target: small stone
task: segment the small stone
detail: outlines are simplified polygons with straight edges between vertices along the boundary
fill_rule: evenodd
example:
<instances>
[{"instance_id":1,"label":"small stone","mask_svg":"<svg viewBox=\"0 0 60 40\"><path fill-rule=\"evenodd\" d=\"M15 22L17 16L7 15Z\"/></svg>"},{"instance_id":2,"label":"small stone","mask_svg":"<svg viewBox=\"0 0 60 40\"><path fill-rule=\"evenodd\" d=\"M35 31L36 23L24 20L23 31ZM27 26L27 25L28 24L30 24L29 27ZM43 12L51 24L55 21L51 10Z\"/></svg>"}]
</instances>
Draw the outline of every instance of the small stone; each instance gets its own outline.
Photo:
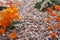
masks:
<instances>
[{"instance_id":1,"label":"small stone","mask_svg":"<svg viewBox=\"0 0 60 40\"><path fill-rule=\"evenodd\" d=\"M5 34L2 34L2 36L5 36Z\"/></svg>"},{"instance_id":2,"label":"small stone","mask_svg":"<svg viewBox=\"0 0 60 40\"><path fill-rule=\"evenodd\" d=\"M48 40L58 40L58 38L48 38Z\"/></svg>"}]
</instances>

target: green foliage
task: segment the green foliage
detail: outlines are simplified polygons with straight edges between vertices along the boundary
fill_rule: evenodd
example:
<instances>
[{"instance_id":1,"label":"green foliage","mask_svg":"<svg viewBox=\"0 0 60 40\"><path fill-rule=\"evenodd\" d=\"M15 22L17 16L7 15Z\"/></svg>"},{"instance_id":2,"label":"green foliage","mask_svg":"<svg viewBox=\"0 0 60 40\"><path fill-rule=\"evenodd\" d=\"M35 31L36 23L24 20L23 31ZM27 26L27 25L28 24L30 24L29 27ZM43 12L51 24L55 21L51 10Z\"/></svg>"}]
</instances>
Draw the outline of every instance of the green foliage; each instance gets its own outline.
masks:
<instances>
[{"instance_id":1,"label":"green foliage","mask_svg":"<svg viewBox=\"0 0 60 40\"><path fill-rule=\"evenodd\" d=\"M56 0L49 0L54 3L58 1Z\"/></svg>"},{"instance_id":2,"label":"green foliage","mask_svg":"<svg viewBox=\"0 0 60 40\"><path fill-rule=\"evenodd\" d=\"M46 3L42 9L42 10L39 11L45 11L47 7L53 8L54 10L53 5L54 7L53 3L56 4L56 5L60 5L60 0L50 0L52 3L52 4L48 2ZM45 0L42 0L42 2L38 2L35 4L35 8L40 9L42 4Z\"/></svg>"},{"instance_id":3,"label":"green foliage","mask_svg":"<svg viewBox=\"0 0 60 40\"><path fill-rule=\"evenodd\" d=\"M35 8L40 9L41 5L41 2L38 2L35 4Z\"/></svg>"},{"instance_id":4,"label":"green foliage","mask_svg":"<svg viewBox=\"0 0 60 40\"><path fill-rule=\"evenodd\" d=\"M45 4L45 7L41 10L39 11L45 11L47 7L53 7L51 6L53 5L48 2L49 3ZM40 9L41 7L42 2L38 2L35 4L35 8ZM47 5L48 5L49 6L47 6Z\"/></svg>"},{"instance_id":5,"label":"green foliage","mask_svg":"<svg viewBox=\"0 0 60 40\"><path fill-rule=\"evenodd\" d=\"M48 2L47 4L48 6L46 7L52 7L53 5Z\"/></svg>"},{"instance_id":6,"label":"green foliage","mask_svg":"<svg viewBox=\"0 0 60 40\"><path fill-rule=\"evenodd\" d=\"M55 4L60 6L60 2L55 2Z\"/></svg>"},{"instance_id":7,"label":"green foliage","mask_svg":"<svg viewBox=\"0 0 60 40\"><path fill-rule=\"evenodd\" d=\"M20 24L22 22L18 21L13 21L11 25Z\"/></svg>"},{"instance_id":8,"label":"green foliage","mask_svg":"<svg viewBox=\"0 0 60 40\"><path fill-rule=\"evenodd\" d=\"M19 26L15 24L21 24L21 22L19 21L13 21L12 24L7 28L10 29L14 29L14 28ZM14 26L15 25L17 26Z\"/></svg>"},{"instance_id":9,"label":"green foliage","mask_svg":"<svg viewBox=\"0 0 60 40\"><path fill-rule=\"evenodd\" d=\"M1 10L6 9L6 7L0 6L0 11L3 11Z\"/></svg>"},{"instance_id":10,"label":"green foliage","mask_svg":"<svg viewBox=\"0 0 60 40\"><path fill-rule=\"evenodd\" d=\"M42 4L44 0L40 1L42 2L38 2L35 4L35 8L40 9L41 8L41 4Z\"/></svg>"},{"instance_id":11,"label":"green foliage","mask_svg":"<svg viewBox=\"0 0 60 40\"><path fill-rule=\"evenodd\" d=\"M10 26L6 29L11 29L11 30L15 28L15 26Z\"/></svg>"},{"instance_id":12,"label":"green foliage","mask_svg":"<svg viewBox=\"0 0 60 40\"><path fill-rule=\"evenodd\" d=\"M60 0L49 0L52 2L56 4L56 5L60 5Z\"/></svg>"},{"instance_id":13,"label":"green foliage","mask_svg":"<svg viewBox=\"0 0 60 40\"><path fill-rule=\"evenodd\" d=\"M35 4L35 8L40 9L41 8L41 4L45 1L43 0L41 1L43 2L38 2ZM45 7L41 10L39 11L45 11L47 7L52 7L52 3L51 5L48 1L46 5L45 3Z\"/></svg>"},{"instance_id":14,"label":"green foliage","mask_svg":"<svg viewBox=\"0 0 60 40\"><path fill-rule=\"evenodd\" d=\"M60 19L60 16L58 16L59 17Z\"/></svg>"}]
</instances>

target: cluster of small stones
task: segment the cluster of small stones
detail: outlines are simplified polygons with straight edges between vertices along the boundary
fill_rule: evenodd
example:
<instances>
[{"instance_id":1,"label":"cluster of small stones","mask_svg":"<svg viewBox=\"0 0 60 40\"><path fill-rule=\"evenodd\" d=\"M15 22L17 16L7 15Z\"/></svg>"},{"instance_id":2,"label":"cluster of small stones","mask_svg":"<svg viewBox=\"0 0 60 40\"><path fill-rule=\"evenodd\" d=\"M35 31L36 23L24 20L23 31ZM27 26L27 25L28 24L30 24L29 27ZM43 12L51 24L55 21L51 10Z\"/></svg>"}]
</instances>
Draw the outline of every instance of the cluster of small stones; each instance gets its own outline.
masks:
<instances>
[{"instance_id":1,"label":"cluster of small stones","mask_svg":"<svg viewBox=\"0 0 60 40\"><path fill-rule=\"evenodd\" d=\"M60 40L60 30L59 29L57 29L54 27L54 30L53 31L50 31L47 28L48 25L52 25L52 26L55 26L56 23L58 23L58 22L56 22L56 20L54 20L54 17L48 15L47 12L40 12L40 11L38 11L39 10L34 8L36 2L40 2L41 0L23 0L21 1L21 6L18 7L20 10L19 11L20 16L22 16L23 20L22 20L22 23L21 25L20 28L16 28L16 29L10 30L6 32L6 34L5 35L0 35L0 40L8 40L7 35L9 35L10 32L12 32L12 31L17 31L18 35L17 35L17 38L15 40ZM54 32L58 34L58 36L56 38L51 38L49 34L50 32ZM51 21L49 23L46 22L46 18L49 17L51 18ZM60 23L60 22L59 22Z\"/></svg>"}]
</instances>

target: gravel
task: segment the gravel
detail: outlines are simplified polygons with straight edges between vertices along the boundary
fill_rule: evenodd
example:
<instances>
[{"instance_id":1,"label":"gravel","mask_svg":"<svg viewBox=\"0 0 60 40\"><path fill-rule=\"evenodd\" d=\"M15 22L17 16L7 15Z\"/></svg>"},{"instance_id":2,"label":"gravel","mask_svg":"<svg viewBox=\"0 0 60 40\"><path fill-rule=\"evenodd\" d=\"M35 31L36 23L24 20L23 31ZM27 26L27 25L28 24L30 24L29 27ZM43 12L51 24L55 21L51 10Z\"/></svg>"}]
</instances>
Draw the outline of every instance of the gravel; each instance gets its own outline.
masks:
<instances>
[{"instance_id":1,"label":"gravel","mask_svg":"<svg viewBox=\"0 0 60 40\"><path fill-rule=\"evenodd\" d=\"M51 38L49 34L51 32L48 30L47 29L48 24L49 25L53 25L53 26L57 23L59 23L55 21L54 18L48 15L47 12L40 12L38 9L34 8L35 3L40 1L42 0L22 0L21 2L21 6L17 6L19 9L19 15L22 16L23 19L22 22L21 26L18 28L11 30L10 31L17 31L18 34L16 39L14 40L60 40L60 33L59 35L60 31L60 30L59 30L54 27L55 30L51 31L52 32L54 32L58 34L59 36L56 38ZM9 35L10 32L8 30L8 33L7 31L5 35L6 35L4 38L1 34L0 36L0 40L7 40L8 37L7 36L8 35ZM50 17L52 19L51 22L48 23L44 20L48 17Z\"/></svg>"}]
</instances>

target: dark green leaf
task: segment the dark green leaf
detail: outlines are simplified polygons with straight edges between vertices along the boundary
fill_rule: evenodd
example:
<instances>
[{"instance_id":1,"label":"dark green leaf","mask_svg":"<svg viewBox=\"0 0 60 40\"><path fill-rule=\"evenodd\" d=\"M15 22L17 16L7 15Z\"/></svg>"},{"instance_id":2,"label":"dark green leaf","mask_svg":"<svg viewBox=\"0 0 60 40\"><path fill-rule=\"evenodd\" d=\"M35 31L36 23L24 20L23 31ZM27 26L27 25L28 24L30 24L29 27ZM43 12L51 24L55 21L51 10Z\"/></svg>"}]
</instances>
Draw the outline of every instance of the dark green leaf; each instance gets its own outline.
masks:
<instances>
[{"instance_id":1,"label":"dark green leaf","mask_svg":"<svg viewBox=\"0 0 60 40\"><path fill-rule=\"evenodd\" d=\"M52 7L53 5L48 2L47 4L48 6L46 7Z\"/></svg>"},{"instance_id":2,"label":"dark green leaf","mask_svg":"<svg viewBox=\"0 0 60 40\"><path fill-rule=\"evenodd\" d=\"M60 5L60 0L52 0L50 1L56 4L56 5Z\"/></svg>"},{"instance_id":3,"label":"dark green leaf","mask_svg":"<svg viewBox=\"0 0 60 40\"><path fill-rule=\"evenodd\" d=\"M55 4L60 6L60 2L55 2Z\"/></svg>"},{"instance_id":4,"label":"dark green leaf","mask_svg":"<svg viewBox=\"0 0 60 40\"><path fill-rule=\"evenodd\" d=\"M35 8L40 9L41 5L41 2L38 2L35 4Z\"/></svg>"},{"instance_id":5,"label":"dark green leaf","mask_svg":"<svg viewBox=\"0 0 60 40\"><path fill-rule=\"evenodd\" d=\"M12 21L12 24L10 25L20 24L22 22L18 21Z\"/></svg>"},{"instance_id":6,"label":"dark green leaf","mask_svg":"<svg viewBox=\"0 0 60 40\"><path fill-rule=\"evenodd\" d=\"M60 16L58 16L59 17L60 19Z\"/></svg>"},{"instance_id":7,"label":"dark green leaf","mask_svg":"<svg viewBox=\"0 0 60 40\"><path fill-rule=\"evenodd\" d=\"M0 26L0 28L3 28L3 26Z\"/></svg>"},{"instance_id":8,"label":"dark green leaf","mask_svg":"<svg viewBox=\"0 0 60 40\"><path fill-rule=\"evenodd\" d=\"M16 27L14 26L9 26L8 29L14 29Z\"/></svg>"},{"instance_id":9,"label":"dark green leaf","mask_svg":"<svg viewBox=\"0 0 60 40\"><path fill-rule=\"evenodd\" d=\"M17 24L21 24L21 22L20 21L12 21L11 25L6 29L13 29L17 26L13 26Z\"/></svg>"},{"instance_id":10,"label":"dark green leaf","mask_svg":"<svg viewBox=\"0 0 60 40\"><path fill-rule=\"evenodd\" d=\"M49 0L54 3L58 1L56 0Z\"/></svg>"},{"instance_id":11,"label":"dark green leaf","mask_svg":"<svg viewBox=\"0 0 60 40\"><path fill-rule=\"evenodd\" d=\"M0 11L3 11L1 10L6 9L6 7L0 6Z\"/></svg>"}]
</instances>

